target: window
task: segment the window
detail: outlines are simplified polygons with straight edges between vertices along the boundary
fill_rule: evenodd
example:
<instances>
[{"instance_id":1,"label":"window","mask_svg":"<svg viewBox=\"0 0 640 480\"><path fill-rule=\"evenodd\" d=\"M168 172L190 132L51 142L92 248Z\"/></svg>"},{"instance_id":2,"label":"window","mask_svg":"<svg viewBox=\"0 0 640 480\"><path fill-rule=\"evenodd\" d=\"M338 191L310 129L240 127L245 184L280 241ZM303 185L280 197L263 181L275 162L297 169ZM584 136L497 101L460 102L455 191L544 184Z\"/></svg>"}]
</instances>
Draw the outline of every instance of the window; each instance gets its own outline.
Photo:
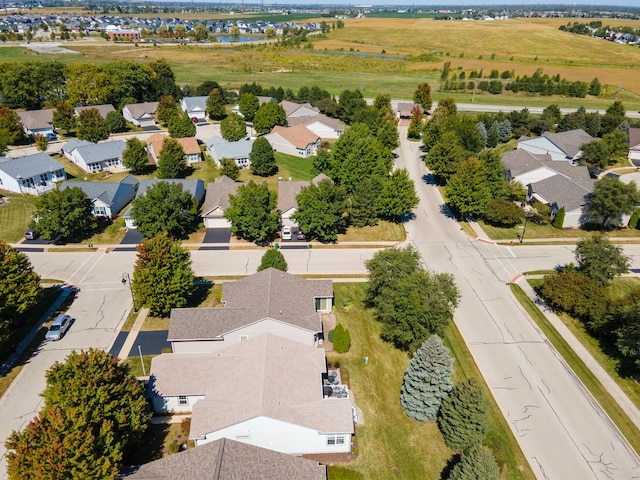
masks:
<instances>
[{"instance_id":1,"label":"window","mask_svg":"<svg viewBox=\"0 0 640 480\"><path fill-rule=\"evenodd\" d=\"M180 396L179 395L178 400L180 406L185 406L189 404L187 396Z\"/></svg>"},{"instance_id":2,"label":"window","mask_svg":"<svg viewBox=\"0 0 640 480\"><path fill-rule=\"evenodd\" d=\"M342 434L328 434L327 437L327 445L331 446L340 445L344 445L345 443L345 436Z\"/></svg>"},{"instance_id":3,"label":"window","mask_svg":"<svg viewBox=\"0 0 640 480\"><path fill-rule=\"evenodd\" d=\"M93 210L93 214L96 216L107 216L106 207L102 206L94 206Z\"/></svg>"},{"instance_id":4,"label":"window","mask_svg":"<svg viewBox=\"0 0 640 480\"><path fill-rule=\"evenodd\" d=\"M329 310L329 298L315 298L315 311L318 312L325 312Z\"/></svg>"}]
</instances>

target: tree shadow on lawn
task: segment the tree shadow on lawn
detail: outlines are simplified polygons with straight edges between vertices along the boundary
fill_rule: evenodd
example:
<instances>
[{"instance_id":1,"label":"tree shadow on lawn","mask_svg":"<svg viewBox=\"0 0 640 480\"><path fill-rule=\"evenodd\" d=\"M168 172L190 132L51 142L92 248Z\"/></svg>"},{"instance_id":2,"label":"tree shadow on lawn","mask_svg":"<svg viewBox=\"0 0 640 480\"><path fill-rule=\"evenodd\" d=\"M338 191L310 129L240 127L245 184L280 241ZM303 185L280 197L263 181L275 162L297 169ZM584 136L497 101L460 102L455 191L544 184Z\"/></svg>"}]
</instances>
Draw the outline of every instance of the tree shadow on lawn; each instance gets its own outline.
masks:
<instances>
[{"instance_id":1,"label":"tree shadow on lawn","mask_svg":"<svg viewBox=\"0 0 640 480\"><path fill-rule=\"evenodd\" d=\"M141 465L163 457L164 451L164 442L170 431L170 424L153 424L149 426L138 445L126 453L123 465Z\"/></svg>"}]
</instances>

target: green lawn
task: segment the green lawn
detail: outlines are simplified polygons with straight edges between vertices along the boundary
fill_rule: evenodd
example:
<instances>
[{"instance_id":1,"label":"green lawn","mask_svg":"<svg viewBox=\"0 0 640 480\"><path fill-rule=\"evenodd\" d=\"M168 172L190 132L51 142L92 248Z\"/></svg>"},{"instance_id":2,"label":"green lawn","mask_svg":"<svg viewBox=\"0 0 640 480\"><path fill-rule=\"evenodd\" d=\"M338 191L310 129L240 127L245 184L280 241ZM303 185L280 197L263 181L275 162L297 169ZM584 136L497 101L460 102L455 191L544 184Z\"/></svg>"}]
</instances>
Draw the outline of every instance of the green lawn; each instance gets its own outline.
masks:
<instances>
[{"instance_id":1,"label":"green lawn","mask_svg":"<svg viewBox=\"0 0 640 480\"><path fill-rule=\"evenodd\" d=\"M544 315L518 285L511 284L511 289L514 295L567 363L617 426L636 452L640 452L640 431L636 428L622 409L582 361L550 323ZM587 334L578 322L565 316L561 316L563 321L603 367L628 395L640 409L640 388L633 379L622 379L618 376L616 368L617 362L604 354L598 346L596 341Z\"/></svg>"},{"instance_id":2,"label":"green lawn","mask_svg":"<svg viewBox=\"0 0 640 480\"><path fill-rule=\"evenodd\" d=\"M0 238L11 243L16 242L23 238L25 230L28 228L33 218L33 214L35 211L38 198L30 195L20 195L2 191L2 196L9 198L9 201L0 204Z\"/></svg>"},{"instance_id":3,"label":"green lawn","mask_svg":"<svg viewBox=\"0 0 640 480\"><path fill-rule=\"evenodd\" d=\"M590 231L578 229L557 229L550 225L539 225L528 221L526 228L525 235L525 241L539 238L565 240L576 240L582 238L589 237L600 233L600 231ZM501 241L508 241L513 240L514 244L518 242L523 229L518 226L507 228L494 227L479 219L478 223L489 237L494 240ZM640 237L640 231L636 229L624 228L604 232L605 235L611 237L623 237L631 239Z\"/></svg>"},{"instance_id":4,"label":"green lawn","mask_svg":"<svg viewBox=\"0 0 640 480\"><path fill-rule=\"evenodd\" d=\"M352 347L346 354L331 353L327 359L332 362L338 361L349 369L351 386L356 403L363 412L364 425L357 427L358 457L353 463L337 465L339 469L329 468L329 480L352 478L385 479L394 477L406 479L440 479L442 471L454 454L446 447L436 423L422 424L409 419L402 411L399 404L399 394L409 357L405 354L379 338L381 327L362 306L365 284L359 283L334 283L336 304L335 313L338 321L346 326L351 333ZM486 441L493 447L500 450L495 454L506 463L507 479L534 479L533 474L495 404L491 419L491 431ZM468 351L454 328L447 333L446 340L456 359L455 367L458 379L479 375ZM363 363L363 356L369 357L368 365Z\"/></svg>"}]
</instances>

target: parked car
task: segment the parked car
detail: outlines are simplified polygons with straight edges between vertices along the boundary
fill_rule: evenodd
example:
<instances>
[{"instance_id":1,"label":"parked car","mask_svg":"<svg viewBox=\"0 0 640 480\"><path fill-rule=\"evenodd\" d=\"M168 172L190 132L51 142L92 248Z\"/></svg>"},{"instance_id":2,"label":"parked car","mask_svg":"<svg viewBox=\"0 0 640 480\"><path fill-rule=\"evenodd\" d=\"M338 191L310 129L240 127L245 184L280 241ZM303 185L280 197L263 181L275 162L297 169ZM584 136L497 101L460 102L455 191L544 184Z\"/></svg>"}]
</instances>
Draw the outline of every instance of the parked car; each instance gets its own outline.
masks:
<instances>
[{"instance_id":1,"label":"parked car","mask_svg":"<svg viewBox=\"0 0 640 480\"><path fill-rule=\"evenodd\" d=\"M46 138L50 141L54 141L58 139L57 134L49 132L49 133L46 134Z\"/></svg>"},{"instance_id":2,"label":"parked car","mask_svg":"<svg viewBox=\"0 0 640 480\"><path fill-rule=\"evenodd\" d=\"M39 236L39 234L35 231L30 229L25 232L24 237L27 240L36 240Z\"/></svg>"},{"instance_id":3,"label":"parked car","mask_svg":"<svg viewBox=\"0 0 640 480\"><path fill-rule=\"evenodd\" d=\"M45 339L52 341L60 340L64 335L70 326L71 324L71 316L64 314L59 314L56 318L46 334Z\"/></svg>"},{"instance_id":4,"label":"parked car","mask_svg":"<svg viewBox=\"0 0 640 480\"><path fill-rule=\"evenodd\" d=\"M282 240L291 240L292 238L292 232L291 227L287 226L284 226L282 229Z\"/></svg>"},{"instance_id":5,"label":"parked car","mask_svg":"<svg viewBox=\"0 0 640 480\"><path fill-rule=\"evenodd\" d=\"M299 230L296 233L296 239L300 241L305 241L306 239L306 234Z\"/></svg>"}]
</instances>

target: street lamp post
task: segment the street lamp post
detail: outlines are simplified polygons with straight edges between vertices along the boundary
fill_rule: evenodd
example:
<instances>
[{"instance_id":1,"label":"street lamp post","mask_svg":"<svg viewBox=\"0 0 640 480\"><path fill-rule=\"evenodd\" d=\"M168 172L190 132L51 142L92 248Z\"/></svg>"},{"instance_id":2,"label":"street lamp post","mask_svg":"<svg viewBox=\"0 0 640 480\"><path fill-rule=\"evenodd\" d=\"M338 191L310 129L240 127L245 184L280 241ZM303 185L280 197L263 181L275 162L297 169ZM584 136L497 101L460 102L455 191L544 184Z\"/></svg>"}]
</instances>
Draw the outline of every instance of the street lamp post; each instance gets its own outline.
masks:
<instances>
[{"instance_id":1,"label":"street lamp post","mask_svg":"<svg viewBox=\"0 0 640 480\"><path fill-rule=\"evenodd\" d=\"M523 243L524 237L525 237L526 229L529 217L529 212L527 212L525 216L525 220L522 233L520 237L520 242L518 243Z\"/></svg>"},{"instance_id":2,"label":"street lamp post","mask_svg":"<svg viewBox=\"0 0 640 480\"><path fill-rule=\"evenodd\" d=\"M146 370L144 364L143 358L140 345L138 345L139 355L141 363L143 374L143 376L147 377L146 376Z\"/></svg>"},{"instance_id":3,"label":"street lamp post","mask_svg":"<svg viewBox=\"0 0 640 480\"><path fill-rule=\"evenodd\" d=\"M122 278L121 283L129 288L130 291L133 304L134 311L137 311L136 307L135 300L132 288L130 275L126 272L122 274Z\"/></svg>"}]
</instances>

